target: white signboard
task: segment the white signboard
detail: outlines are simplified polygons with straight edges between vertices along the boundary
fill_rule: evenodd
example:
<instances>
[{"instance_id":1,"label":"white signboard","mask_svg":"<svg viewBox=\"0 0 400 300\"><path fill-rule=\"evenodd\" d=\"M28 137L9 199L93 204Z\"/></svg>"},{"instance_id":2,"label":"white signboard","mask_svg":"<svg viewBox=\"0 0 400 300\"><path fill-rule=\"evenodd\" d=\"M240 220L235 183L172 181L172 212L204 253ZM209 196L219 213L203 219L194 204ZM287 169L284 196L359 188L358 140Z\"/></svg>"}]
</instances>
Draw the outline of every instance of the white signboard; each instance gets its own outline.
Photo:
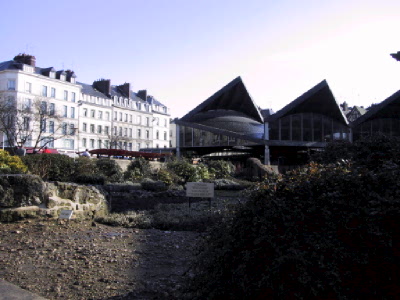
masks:
<instances>
[{"instance_id":1,"label":"white signboard","mask_svg":"<svg viewBox=\"0 0 400 300\"><path fill-rule=\"evenodd\" d=\"M188 182L186 185L186 196L189 197L194 197L213 198L214 196L214 183L193 182Z\"/></svg>"},{"instance_id":2,"label":"white signboard","mask_svg":"<svg viewBox=\"0 0 400 300\"><path fill-rule=\"evenodd\" d=\"M59 217L59 219L69 219L67 220L71 219L73 212L73 210L61 210Z\"/></svg>"}]
</instances>

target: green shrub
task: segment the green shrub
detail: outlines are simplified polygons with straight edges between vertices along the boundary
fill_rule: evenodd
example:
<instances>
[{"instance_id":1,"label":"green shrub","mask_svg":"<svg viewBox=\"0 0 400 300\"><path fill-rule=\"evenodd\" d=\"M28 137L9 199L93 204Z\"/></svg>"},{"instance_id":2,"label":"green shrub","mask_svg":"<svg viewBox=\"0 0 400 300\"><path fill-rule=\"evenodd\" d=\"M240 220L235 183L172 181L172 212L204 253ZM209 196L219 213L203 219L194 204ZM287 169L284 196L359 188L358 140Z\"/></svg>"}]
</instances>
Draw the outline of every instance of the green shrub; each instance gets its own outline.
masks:
<instances>
[{"instance_id":1,"label":"green shrub","mask_svg":"<svg viewBox=\"0 0 400 300\"><path fill-rule=\"evenodd\" d=\"M223 179L231 177L234 172L234 166L231 162L222 160L211 160L206 162L206 164L209 170L210 174L216 179Z\"/></svg>"},{"instance_id":2,"label":"green shrub","mask_svg":"<svg viewBox=\"0 0 400 300\"><path fill-rule=\"evenodd\" d=\"M69 181L73 181L75 170L74 159L65 155L53 154L36 154L22 157L22 161L26 164L30 172L31 173L40 176L43 180L56 181L63 181L67 182Z\"/></svg>"},{"instance_id":3,"label":"green shrub","mask_svg":"<svg viewBox=\"0 0 400 300\"><path fill-rule=\"evenodd\" d=\"M28 169L27 167L18 156L11 156L7 151L1 150L0 151L0 173L3 174L13 174L26 173Z\"/></svg>"},{"instance_id":4,"label":"green shrub","mask_svg":"<svg viewBox=\"0 0 400 300\"><path fill-rule=\"evenodd\" d=\"M220 223L209 232L199 249L199 254L192 268L194 275L188 286L192 299L371 299L388 299L397 294L398 287L400 259L398 255L400 228L400 167L392 162L385 162L378 171L362 168L351 168L343 164L325 166L313 164L306 168L289 173L275 182L266 182L253 194L253 198L237 213L234 219Z\"/></svg>"},{"instance_id":5,"label":"green shrub","mask_svg":"<svg viewBox=\"0 0 400 300\"><path fill-rule=\"evenodd\" d=\"M81 156L75 160L75 176L88 175L98 175L99 171L96 164L96 159L92 159L88 157Z\"/></svg>"},{"instance_id":6,"label":"green shrub","mask_svg":"<svg viewBox=\"0 0 400 300\"><path fill-rule=\"evenodd\" d=\"M113 160L105 158L106 159L96 159L96 166L99 171L99 174L103 175L106 179L107 182L118 182L122 180L123 175L121 167Z\"/></svg>"},{"instance_id":7,"label":"green shrub","mask_svg":"<svg viewBox=\"0 0 400 300\"><path fill-rule=\"evenodd\" d=\"M167 168L169 171L174 173L179 179L179 184L184 184L187 182L196 182L201 180L200 174L198 172L196 167L191 164L186 160L181 159L183 160L174 160L167 163Z\"/></svg>"},{"instance_id":8,"label":"green shrub","mask_svg":"<svg viewBox=\"0 0 400 300\"><path fill-rule=\"evenodd\" d=\"M124 173L124 179L126 180L133 181L131 182L139 181L144 178L148 178L151 177L151 170L149 161L145 160L145 159L141 157L134 160L128 165L127 169Z\"/></svg>"},{"instance_id":9,"label":"green shrub","mask_svg":"<svg viewBox=\"0 0 400 300\"><path fill-rule=\"evenodd\" d=\"M164 191L168 189L168 187L164 182L160 181L156 181L147 178L142 181L141 185L144 190L156 192L160 191Z\"/></svg>"},{"instance_id":10,"label":"green shrub","mask_svg":"<svg viewBox=\"0 0 400 300\"><path fill-rule=\"evenodd\" d=\"M162 168L158 170L156 176L158 180L164 183L168 186L170 186L178 181L178 179L176 175L170 171L164 168Z\"/></svg>"},{"instance_id":11,"label":"green shrub","mask_svg":"<svg viewBox=\"0 0 400 300\"><path fill-rule=\"evenodd\" d=\"M103 176L105 175L91 174L82 174L75 176L74 183L85 184L104 185L106 181L106 178Z\"/></svg>"}]
</instances>

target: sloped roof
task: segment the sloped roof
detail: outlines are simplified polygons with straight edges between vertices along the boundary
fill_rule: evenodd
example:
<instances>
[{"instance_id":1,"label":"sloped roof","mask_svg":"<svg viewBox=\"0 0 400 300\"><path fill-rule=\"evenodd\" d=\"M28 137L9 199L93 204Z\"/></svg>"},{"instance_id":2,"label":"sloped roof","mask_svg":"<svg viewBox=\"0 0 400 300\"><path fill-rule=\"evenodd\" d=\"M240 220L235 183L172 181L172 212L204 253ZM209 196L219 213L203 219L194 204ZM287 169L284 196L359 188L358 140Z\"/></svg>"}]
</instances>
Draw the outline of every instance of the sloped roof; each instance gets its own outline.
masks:
<instances>
[{"instance_id":1,"label":"sloped roof","mask_svg":"<svg viewBox=\"0 0 400 300\"><path fill-rule=\"evenodd\" d=\"M267 118L267 121L274 121L287 115L298 113L319 113L323 115L328 115L333 119L339 122L344 124L348 124L348 122L342 111L336 101L332 92L327 83L325 79L318 84L274 114Z\"/></svg>"},{"instance_id":2,"label":"sloped roof","mask_svg":"<svg viewBox=\"0 0 400 300\"><path fill-rule=\"evenodd\" d=\"M363 115L350 124L353 128L358 125L369 120L381 118L398 118L400 114L400 90L395 93L380 103L374 106L370 109Z\"/></svg>"},{"instance_id":3,"label":"sloped roof","mask_svg":"<svg viewBox=\"0 0 400 300\"><path fill-rule=\"evenodd\" d=\"M194 116L203 113L220 110L226 110L238 112L245 114L248 118L253 119L261 123L263 122L263 118L260 111L255 104L251 98L241 78L237 77L232 81L225 86L195 108L187 114L180 119L184 121L190 122Z\"/></svg>"}]
</instances>

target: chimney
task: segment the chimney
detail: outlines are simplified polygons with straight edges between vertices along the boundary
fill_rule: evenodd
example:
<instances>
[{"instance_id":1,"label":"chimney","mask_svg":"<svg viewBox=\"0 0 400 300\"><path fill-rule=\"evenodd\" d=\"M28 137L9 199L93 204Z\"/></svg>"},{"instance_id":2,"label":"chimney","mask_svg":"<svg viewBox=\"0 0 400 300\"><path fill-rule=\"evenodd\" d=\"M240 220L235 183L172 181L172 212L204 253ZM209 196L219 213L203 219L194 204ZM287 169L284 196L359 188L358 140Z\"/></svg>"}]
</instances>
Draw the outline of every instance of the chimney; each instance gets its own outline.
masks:
<instances>
[{"instance_id":1,"label":"chimney","mask_svg":"<svg viewBox=\"0 0 400 300\"><path fill-rule=\"evenodd\" d=\"M92 86L99 91L104 94L108 96L109 98L111 95L111 80L109 79L100 79L98 80L93 82Z\"/></svg>"},{"instance_id":2,"label":"chimney","mask_svg":"<svg viewBox=\"0 0 400 300\"><path fill-rule=\"evenodd\" d=\"M19 55L15 56L13 60L19 63L21 63L29 65L33 67L37 66L36 65L36 60L35 56L30 55L23 53L21 54L17 54Z\"/></svg>"},{"instance_id":3,"label":"chimney","mask_svg":"<svg viewBox=\"0 0 400 300\"><path fill-rule=\"evenodd\" d=\"M138 97L145 101L147 100L147 90L139 90L137 94Z\"/></svg>"},{"instance_id":4,"label":"chimney","mask_svg":"<svg viewBox=\"0 0 400 300\"><path fill-rule=\"evenodd\" d=\"M341 106L343 111L345 112L348 111L349 108L347 102L345 101L344 100L343 104L339 105Z\"/></svg>"},{"instance_id":5,"label":"chimney","mask_svg":"<svg viewBox=\"0 0 400 300\"><path fill-rule=\"evenodd\" d=\"M125 83L122 85L117 86L118 89L125 97L130 98L130 83Z\"/></svg>"}]
</instances>

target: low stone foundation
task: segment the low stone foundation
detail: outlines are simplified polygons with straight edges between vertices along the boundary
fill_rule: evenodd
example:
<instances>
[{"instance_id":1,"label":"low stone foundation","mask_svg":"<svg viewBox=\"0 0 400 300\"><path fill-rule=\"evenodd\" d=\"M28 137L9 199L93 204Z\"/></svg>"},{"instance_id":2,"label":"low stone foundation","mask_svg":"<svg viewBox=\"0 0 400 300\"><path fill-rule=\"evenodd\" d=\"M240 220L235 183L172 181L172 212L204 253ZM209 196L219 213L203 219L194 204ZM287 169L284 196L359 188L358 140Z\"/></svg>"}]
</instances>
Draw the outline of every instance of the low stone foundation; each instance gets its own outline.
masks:
<instances>
[{"instance_id":1,"label":"low stone foundation","mask_svg":"<svg viewBox=\"0 0 400 300\"><path fill-rule=\"evenodd\" d=\"M25 218L32 217L46 216L57 219L61 211L65 209L74 211L73 218L91 218L108 213L108 204L106 199L102 192L95 187L61 182L43 182L38 176L30 175L5 175L0 177L0 222L9 222Z\"/></svg>"}]
</instances>

